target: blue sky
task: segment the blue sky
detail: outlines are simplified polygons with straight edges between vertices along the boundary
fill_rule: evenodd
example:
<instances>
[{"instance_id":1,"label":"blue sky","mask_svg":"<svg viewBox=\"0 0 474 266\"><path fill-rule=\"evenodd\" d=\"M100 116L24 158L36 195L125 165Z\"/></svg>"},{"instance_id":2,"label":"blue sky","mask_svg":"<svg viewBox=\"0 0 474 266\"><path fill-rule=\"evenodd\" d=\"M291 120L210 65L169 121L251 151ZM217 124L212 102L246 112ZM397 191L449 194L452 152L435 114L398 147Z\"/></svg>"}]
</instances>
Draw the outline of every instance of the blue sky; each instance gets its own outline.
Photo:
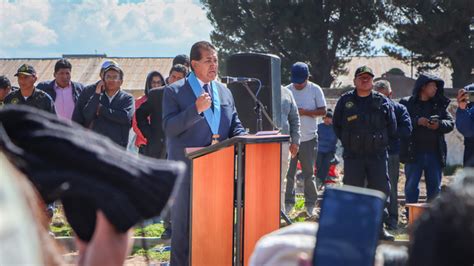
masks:
<instances>
[{"instance_id":1,"label":"blue sky","mask_svg":"<svg viewBox=\"0 0 474 266\"><path fill-rule=\"evenodd\" d=\"M208 40L212 28L200 3L196 1L139 0L135 1L115 0L77 1L55 0L0 0L0 57L4 58L19 57L59 57L63 54L87 54L104 53L110 56L152 56L171 57L181 53L188 53L189 49L194 42L201 40Z\"/></svg>"},{"instance_id":2,"label":"blue sky","mask_svg":"<svg viewBox=\"0 0 474 266\"><path fill-rule=\"evenodd\" d=\"M199 1L183 0L89 0L0 0L0 58L18 58L59 57L63 54L105 54L109 56L136 57L172 57L178 54L187 53L194 42L201 40L209 40L212 28ZM379 49L385 42L380 39L372 44Z\"/></svg>"}]
</instances>

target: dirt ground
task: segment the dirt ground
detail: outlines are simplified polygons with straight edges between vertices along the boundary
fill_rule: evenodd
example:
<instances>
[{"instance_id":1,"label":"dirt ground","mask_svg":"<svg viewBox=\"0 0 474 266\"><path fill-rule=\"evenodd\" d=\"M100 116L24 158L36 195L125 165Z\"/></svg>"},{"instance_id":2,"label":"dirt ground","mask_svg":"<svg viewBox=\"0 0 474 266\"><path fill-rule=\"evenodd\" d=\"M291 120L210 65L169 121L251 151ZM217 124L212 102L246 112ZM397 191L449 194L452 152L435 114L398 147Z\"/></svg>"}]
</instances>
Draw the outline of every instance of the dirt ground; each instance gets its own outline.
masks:
<instances>
[{"instance_id":1,"label":"dirt ground","mask_svg":"<svg viewBox=\"0 0 474 266\"><path fill-rule=\"evenodd\" d=\"M163 262L158 261L150 259L149 264L147 264L147 261L145 257L136 255L136 256L128 256L124 264L126 266L143 266L148 265L150 266L157 265L155 266L162 265ZM68 253L63 256L67 266L77 265L78 264L74 262L77 260L78 253L76 252L72 252L74 253Z\"/></svg>"},{"instance_id":2,"label":"dirt ground","mask_svg":"<svg viewBox=\"0 0 474 266\"><path fill-rule=\"evenodd\" d=\"M399 229L391 232L393 234L394 234L397 240L408 240L408 233L407 220L404 214L404 207L402 204L399 208L400 219L399 220ZM129 256L126 260L124 265L134 266L135 265L162 265L160 261L152 260L147 264L145 257L136 255L134 256ZM398 184L398 188L399 198L404 199L404 193L405 175L402 167L400 171L400 176ZM291 215L293 219L300 217L307 221L317 221L317 217L313 216L308 216L306 212L296 212ZM67 263L66 265L74 265L74 262L77 258L77 252L73 252L75 253L70 253L63 255ZM421 179L420 186L420 198L424 198L426 195L426 190L424 178ZM442 179L443 186L449 184L453 180L453 176L443 176L443 181ZM302 181L300 183L298 179L296 193L301 195L303 191ZM342 185L342 179L343 173L339 170L339 177L338 182Z\"/></svg>"},{"instance_id":3,"label":"dirt ground","mask_svg":"<svg viewBox=\"0 0 474 266\"><path fill-rule=\"evenodd\" d=\"M396 235L400 235L402 239L407 238L407 234L408 230L407 226L408 222L405 214L405 210L404 203L405 195L404 191L406 179L403 164L400 168L398 187L397 186L399 200L401 203L399 206L399 221L398 230L391 232ZM317 218L308 215L297 211L294 213L290 213L291 218L300 217L302 218L297 220L317 221ZM426 186L425 182L424 177L422 177L419 188L420 190L420 201L425 201L426 197ZM454 175L449 176L443 176L442 181L442 187L449 185L453 181ZM297 195L303 195L303 184L302 180L298 179L297 183L296 192ZM342 179L343 175L342 166L338 164L338 171L339 175L336 181L338 185L342 185ZM318 191L319 194L323 193L324 188L322 191Z\"/></svg>"}]
</instances>

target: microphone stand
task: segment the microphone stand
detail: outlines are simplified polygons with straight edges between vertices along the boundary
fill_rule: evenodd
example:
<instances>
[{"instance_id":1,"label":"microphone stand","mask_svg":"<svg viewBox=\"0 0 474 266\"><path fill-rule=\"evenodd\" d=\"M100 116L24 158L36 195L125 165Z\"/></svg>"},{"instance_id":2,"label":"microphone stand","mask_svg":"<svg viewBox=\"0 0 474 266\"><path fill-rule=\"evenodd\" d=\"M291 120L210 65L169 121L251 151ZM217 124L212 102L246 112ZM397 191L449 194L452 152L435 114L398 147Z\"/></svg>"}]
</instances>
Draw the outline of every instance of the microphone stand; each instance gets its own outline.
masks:
<instances>
[{"instance_id":1,"label":"microphone stand","mask_svg":"<svg viewBox=\"0 0 474 266\"><path fill-rule=\"evenodd\" d=\"M262 102L257 98L262 86L260 80L256 79L258 83L258 88L256 93L254 94L248 85L246 81L242 82L242 84L246 89L252 98L255 102L255 106L254 109L256 113L257 119L257 132L262 131L263 131L263 118L262 114L264 115L271 124L274 130L278 128L264 108Z\"/></svg>"},{"instance_id":2,"label":"microphone stand","mask_svg":"<svg viewBox=\"0 0 474 266\"><path fill-rule=\"evenodd\" d=\"M260 106L260 101L256 101L254 109L257 115L257 132L262 131L263 131L262 111L261 104Z\"/></svg>"}]
</instances>

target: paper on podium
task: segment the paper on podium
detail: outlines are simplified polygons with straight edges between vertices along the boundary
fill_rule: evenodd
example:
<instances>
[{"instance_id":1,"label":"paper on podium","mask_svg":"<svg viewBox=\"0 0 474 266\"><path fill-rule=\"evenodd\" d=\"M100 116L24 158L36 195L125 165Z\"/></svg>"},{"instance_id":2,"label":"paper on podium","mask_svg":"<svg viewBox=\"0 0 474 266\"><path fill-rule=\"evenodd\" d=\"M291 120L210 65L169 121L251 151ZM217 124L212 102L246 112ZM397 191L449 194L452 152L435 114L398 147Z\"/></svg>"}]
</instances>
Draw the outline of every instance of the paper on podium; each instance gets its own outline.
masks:
<instances>
[{"instance_id":1,"label":"paper on podium","mask_svg":"<svg viewBox=\"0 0 474 266\"><path fill-rule=\"evenodd\" d=\"M259 131L254 135L259 136L275 135L281 134L280 133L280 131L278 130L274 130L270 131Z\"/></svg>"}]
</instances>

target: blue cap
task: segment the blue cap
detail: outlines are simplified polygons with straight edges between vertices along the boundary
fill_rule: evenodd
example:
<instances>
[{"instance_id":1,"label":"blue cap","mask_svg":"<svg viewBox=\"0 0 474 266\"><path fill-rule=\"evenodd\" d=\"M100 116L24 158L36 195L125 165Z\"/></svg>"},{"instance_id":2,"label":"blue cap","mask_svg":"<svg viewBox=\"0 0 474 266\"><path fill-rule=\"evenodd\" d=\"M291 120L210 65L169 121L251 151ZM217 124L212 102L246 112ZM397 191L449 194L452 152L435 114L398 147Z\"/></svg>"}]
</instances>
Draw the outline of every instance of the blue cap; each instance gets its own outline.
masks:
<instances>
[{"instance_id":1,"label":"blue cap","mask_svg":"<svg viewBox=\"0 0 474 266\"><path fill-rule=\"evenodd\" d=\"M293 65L291 69L291 82L293 83L300 84L304 82L309 76L309 69L307 64L302 62L298 62L294 64Z\"/></svg>"},{"instance_id":2,"label":"blue cap","mask_svg":"<svg viewBox=\"0 0 474 266\"><path fill-rule=\"evenodd\" d=\"M112 66L117 66L118 68L118 63L113 60L107 60L103 62L101 66L101 70L104 70Z\"/></svg>"},{"instance_id":3,"label":"blue cap","mask_svg":"<svg viewBox=\"0 0 474 266\"><path fill-rule=\"evenodd\" d=\"M474 91L474 83L472 83L470 84L465 86L464 89L467 91L472 91L470 92Z\"/></svg>"}]
</instances>

